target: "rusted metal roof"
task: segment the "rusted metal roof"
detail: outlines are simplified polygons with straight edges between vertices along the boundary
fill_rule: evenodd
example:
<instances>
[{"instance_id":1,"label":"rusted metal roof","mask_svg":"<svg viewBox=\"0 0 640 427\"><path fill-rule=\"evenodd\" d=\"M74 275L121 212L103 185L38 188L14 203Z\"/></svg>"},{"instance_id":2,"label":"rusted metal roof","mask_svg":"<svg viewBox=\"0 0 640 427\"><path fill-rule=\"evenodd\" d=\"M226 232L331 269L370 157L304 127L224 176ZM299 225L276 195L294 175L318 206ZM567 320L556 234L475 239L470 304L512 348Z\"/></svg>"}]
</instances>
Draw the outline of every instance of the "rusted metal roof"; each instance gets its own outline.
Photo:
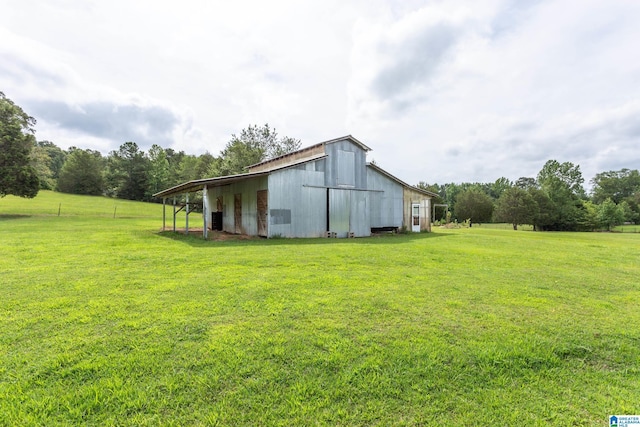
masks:
<instances>
[{"instance_id":1,"label":"rusted metal roof","mask_svg":"<svg viewBox=\"0 0 640 427\"><path fill-rule=\"evenodd\" d=\"M262 176L268 174L268 172L257 172L253 173L249 173L202 179L189 181L164 190L160 192L153 194L153 197L163 197L197 191L203 189L205 185L214 187L216 186L220 186L243 180L249 178Z\"/></svg>"},{"instance_id":2,"label":"rusted metal roof","mask_svg":"<svg viewBox=\"0 0 640 427\"><path fill-rule=\"evenodd\" d=\"M304 147L296 151L284 154L252 165L248 166L249 170L259 167L259 166L274 162L281 164L283 160L290 157L295 159L305 152L313 151L315 149L324 145L334 143L345 140L349 140L359 147L365 151L371 151L371 148L367 146L361 142L351 135L347 135L342 137L341 137L318 143L310 146Z\"/></svg>"}]
</instances>

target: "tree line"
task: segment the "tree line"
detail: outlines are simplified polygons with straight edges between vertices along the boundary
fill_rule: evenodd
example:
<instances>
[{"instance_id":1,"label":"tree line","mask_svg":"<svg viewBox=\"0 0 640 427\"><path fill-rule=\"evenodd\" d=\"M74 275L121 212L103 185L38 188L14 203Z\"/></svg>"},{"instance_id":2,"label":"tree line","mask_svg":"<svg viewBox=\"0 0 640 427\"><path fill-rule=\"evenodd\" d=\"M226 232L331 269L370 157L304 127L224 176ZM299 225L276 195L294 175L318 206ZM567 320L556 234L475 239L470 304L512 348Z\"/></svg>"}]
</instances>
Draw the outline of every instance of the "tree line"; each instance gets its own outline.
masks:
<instances>
[{"instance_id":1,"label":"tree line","mask_svg":"<svg viewBox=\"0 0 640 427\"><path fill-rule=\"evenodd\" d=\"M207 153L198 156L153 144L147 153L131 140L105 156L99 151L74 147L64 150L51 141L36 141L34 128L36 121L0 91L0 197L11 194L23 197L34 197L40 189L87 195L102 195L140 201L153 201L153 194L183 182L198 179L244 173L247 166L299 149L301 144L299 139L288 137L279 137L275 129L266 124L262 126L251 125L241 131L239 135L234 134L218 156Z\"/></svg>"},{"instance_id":2,"label":"tree line","mask_svg":"<svg viewBox=\"0 0 640 427\"><path fill-rule=\"evenodd\" d=\"M208 153L197 156L154 144L146 153L134 142L126 142L106 156L97 151L73 147L65 152L49 141L37 142L35 150L43 154L34 157L43 159L38 168L43 185L50 189L68 193L95 195L105 195L125 199L144 201L153 201L153 194L172 186L191 180L244 173L247 166L296 150L300 147L300 140L288 137L279 138L276 131L267 124L261 127L254 125L247 127L238 135L234 134L218 157Z\"/></svg>"},{"instance_id":3,"label":"tree line","mask_svg":"<svg viewBox=\"0 0 640 427\"><path fill-rule=\"evenodd\" d=\"M238 134L232 134L224 149L216 156L209 153L194 155L153 144L146 152L131 140L104 156L99 151L74 147L64 150L51 141L35 141L35 121L0 91L0 197L10 194L25 197L34 197L40 189L87 195L102 195L140 201L155 201L152 194L190 180L244 173L247 166L300 149L300 139L279 136L268 124L262 126L250 125ZM532 224L536 230L584 230L607 229L624 222L637 223L640 219L640 175L638 170L624 169L599 173L591 180L592 191L586 194L580 167L571 163L548 160L536 177L522 177L513 182L503 176L492 183L465 183L431 184L420 182L417 186L437 194L435 219L440 221L505 222L513 224L514 229L521 224Z\"/></svg>"},{"instance_id":4,"label":"tree line","mask_svg":"<svg viewBox=\"0 0 640 427\"><path fill-rule=\"evenodd\" d=\"M512 224L514 229L523 224L532 224L535 230L564 231L588 231L604 229L611 230L614 226L626 223L637 223L640 219L640 173L636 170L624 169L599 173L590 181L592 188L588 195L584 188L584 180L579 166L569 162L561 163L555 160L548 160L536 177L522 177L513 182L503 176L492 183L451 183L440 185L421 182L418 186L439 195L434 202L437 206L434 219L446 222L452 221L487 222L504 222Z\"/></svg>"}]
</instances>

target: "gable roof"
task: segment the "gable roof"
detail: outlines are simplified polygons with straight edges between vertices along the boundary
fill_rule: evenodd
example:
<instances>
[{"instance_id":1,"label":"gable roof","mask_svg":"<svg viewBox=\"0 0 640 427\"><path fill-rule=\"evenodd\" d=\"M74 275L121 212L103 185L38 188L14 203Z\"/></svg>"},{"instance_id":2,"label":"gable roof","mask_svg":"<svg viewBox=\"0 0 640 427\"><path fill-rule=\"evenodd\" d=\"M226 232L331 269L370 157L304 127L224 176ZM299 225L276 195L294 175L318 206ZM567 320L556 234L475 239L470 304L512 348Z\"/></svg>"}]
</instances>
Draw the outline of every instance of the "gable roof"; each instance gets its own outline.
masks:
<instances>
[{"instance_id":1,"label":"gable roof","mask_svg":"<svg viewBox=\"0 0 640 427\"><path fill-rule=\"evenodd\" d=\"M431 197L439 197L439 195L435 193L420 188L415 186L410 185L391 174L373 163L367 163L367 167L372 169L403 186L412 190Z\"/></svg>"},{"instance_id":2,"label":"gable roof","mask_svg":"<svg viewBox=\"0 0 640 427\"><path fill-rule=\"evenodd\" d=\"M351 135L347 135L345 136L326 141L321 143L322 144L330 144L346 140L348 140L352 142L356 145L358 146L366 152L371 151L372 151L372 149Z\"/></svg>"},{"instance_id":3,"label":"gable roof","mask_svg":"<svg viewBox=\"0 0 640 427\"><path fill-rule=\"evenodd\" d=\"M268 169L268 164L281 165L288 164L286 165L292 164L300 159L305 157L306 154L313 155L319 153L320 151L325 152L322 149L325 145L347 140L351 142L366 152L371 150L371 149L351 135L347 135L345 136L322 142L288 153L254 164L248 166L249 172L253 169L262 170ZM291 159L291 162L287 162L287 159Z\"/></svg>"},{"instance_id":4,"label":"gable roof","mask_svg":"<svg viewBox=\"0 0 640 427\"><path fill-rule=\"evenodd\" d=\"M206 186L217 187L248 179L269 175L271 172L296 166L317 160L327 157L323 149L319 150L326 145L346 140L350 141L365 151L372 151L369 147L359 141L351 135L345 136L326 141L303 148L294 152L290 153L259 163L249 166L250 172L240 174L194 180L189 181L158 192L152 195L160 198L202 190ZM391 174L373 163L367 163L366 166L407 188L430 197L438 197L438 194L410 185ZM287 161L288 157L292 161ZM251 171L255 168L259 169Z\"/></svg>"}]
</instances>

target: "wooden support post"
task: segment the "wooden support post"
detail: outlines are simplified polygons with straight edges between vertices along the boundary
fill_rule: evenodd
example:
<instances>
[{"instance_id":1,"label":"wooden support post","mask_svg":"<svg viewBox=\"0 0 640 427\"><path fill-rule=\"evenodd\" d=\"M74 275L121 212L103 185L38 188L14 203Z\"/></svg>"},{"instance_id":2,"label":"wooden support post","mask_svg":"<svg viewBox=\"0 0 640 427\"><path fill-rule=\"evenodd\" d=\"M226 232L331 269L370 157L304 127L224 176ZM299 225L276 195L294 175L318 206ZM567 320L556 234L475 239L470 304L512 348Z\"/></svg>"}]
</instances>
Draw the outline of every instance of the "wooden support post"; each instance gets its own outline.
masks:
<instances>
[{"instance_id":1,"label":"wooden support post","mask_svg":"<svg viewBox=\"0 0 640 427\"><path fill-rule=\"evenodd\" d=\"M162 231L165 231L166 221L166 197L163 197L163 224Z\"/></svg>"},{"instance_id":2,"label":"wooden support post","mask_svg":"<svg viewBox=\"0 0 640 427\"><path fill-rule=\"evenodd\" d=\"M189 230L189 194L187 191L186 196L186 217L185 230L185 234L187 234L188 236Z\"/></svg>"},{"instance_id":3,"label":"wooden support post","mask_svg":"<svg viewBox=\"0 0 640 427\"><path fill-rule=\"evenodd\" d=\"M174 195L173 200L173 231L175 234L176 230L176 198Z\"/></svg>"}]
</instances>

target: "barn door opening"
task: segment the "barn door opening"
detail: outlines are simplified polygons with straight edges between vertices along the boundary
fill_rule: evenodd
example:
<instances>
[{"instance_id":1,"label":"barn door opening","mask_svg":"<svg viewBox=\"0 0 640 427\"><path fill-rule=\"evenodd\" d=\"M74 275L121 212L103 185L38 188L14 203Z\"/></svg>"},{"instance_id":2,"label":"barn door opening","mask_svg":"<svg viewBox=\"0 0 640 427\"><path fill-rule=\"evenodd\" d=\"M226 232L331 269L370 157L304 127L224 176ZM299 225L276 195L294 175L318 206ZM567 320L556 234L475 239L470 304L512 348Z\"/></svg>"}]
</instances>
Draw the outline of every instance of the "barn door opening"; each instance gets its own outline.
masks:
<instances>
[{"instance_id":1,"label":"barn door opening","mask_svg":"<svg viewBox=\"0 0 640 427\"><path fill-rule=\"evenodd\" d=\"M412 221L412 232L420 232L420 204L416 203L413 203L412 206L412 217L411 215Z\"/></svg>"},{"instance_id":2,"label":"barn door opening","mask_svg":"<svg viewBox=\"0 0 640 427\"><path fill-rule=\"evenodd\" d=\"M242 233L242 199L241 194L234 194L234 231L237 235Z\"/></svg>"},{"instance_id":3,"label":"barn door opening","mask_svg":"<svg viewBox=\"0 0 640 427\"><path fill-rule=\"evenodd\" d=\"M268 190L261 190L257 192L257 216L258 236L268 237L267 230L268 218L267 214L268 210Z\"/></svg>"}]
</instances>

